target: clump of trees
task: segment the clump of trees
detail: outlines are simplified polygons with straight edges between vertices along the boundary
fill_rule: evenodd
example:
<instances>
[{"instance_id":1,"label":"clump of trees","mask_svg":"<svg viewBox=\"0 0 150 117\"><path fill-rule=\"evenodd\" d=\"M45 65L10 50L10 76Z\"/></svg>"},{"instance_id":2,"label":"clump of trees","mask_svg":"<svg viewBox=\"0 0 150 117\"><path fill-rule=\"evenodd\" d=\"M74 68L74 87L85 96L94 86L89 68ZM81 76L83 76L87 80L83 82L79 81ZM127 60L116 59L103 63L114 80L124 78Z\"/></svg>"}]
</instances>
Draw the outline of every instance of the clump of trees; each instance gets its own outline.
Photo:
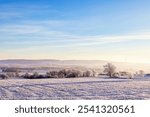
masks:
<instances>
[{"instance_id":1,"label":"clump of trees","mask_svg":"<svg viewBox=\"0 0 150 117\"><path fill-rule=\"evenodd\" d=\"M12 71L14 72L10 71L12 72L8 71L2 71L4 72L0 73L0 79L5 79L17 77L21 77L20 76L18 71Z\"/></svg>"},{"instance_id":2,"label":"clump of trees","mask_svg":"<svg viewBox=\"0 0 150 117\"><path fill-rule=\"evenodd\" d=\"M41 74L39 74L36 72L35 72L32 74L26 73L20 77L31 79L37 79L42 78L46 78L46 76Z\"/></svg>"},{"instance_id":3,"label":"clump of trees","mask_svg":"<svg viewBox=\"0 0 150 117\"><path fill-rule=\"evenodd\" d=\"M2 73L0 73L0 79L6 79L14 77L19 77L31 79L48 78L68 78L85 77L94 77L96 76L98 72L94 72L98 70L90 69L86 70L84 69L80 70L78 69L74 69L76 68L72 69L68 68L69 69L53 70L49 71L43 74L37 73L39 72L34 72L30 70L27 69L26 72L28 73L22 72L21 71L21 70L17 68L0 68L2 69ZM133 74L133 73L125 71L116 71L116 66L111 63L108 63L103 66L103 69L104 67L103 71L99 71L102 72L98 75L106 75L110 77L111 78L129 78L131 79L137 76L143 76L144 78L144 72L143 70L139 70L138 72Z\"/></svg>"},{"instance_id":4,"label":"clump of trees","mask_svg":"<svg viewBox=\"0 0 150 117\"><path fill-rule=\"evenodd\" d=\"M61 69L63 70L55 71L50 71L45 74L39 74L36 72L32 74L27 73L21 76L24 78L34 79L41 78L69 78L84 77L88 77L93 76L93 73L90 71L89 70L82 72L78 70L71 69L67 70L65 69Z\"/></svg>"},{"instance_id":5,"label":"clump of trees","mask_svg":"<svg viewBox=\"0 0 150 117\"><path fill-rule=\"evenodd\" d=\"M8 79L10 77L6 74L0 74L0 78L3 79Z\"/></svg>"},{"instance_id":6,"label":"clump of trees","mask_svg":"<svg viewBox=\"0 0 150 117\"><path fill-rule=\"evenodd\" d=\"M3 67L5 68L1 68L0 79L4 79L18 77L26 78L30 79L45 78L69 78L84 77L89 77L93 76L91 77L95 76L95 74L94 70L90 69L89 70L85 70L69 69L53 70L52 70L48 72L43 74L36 72L26 71L26 74L25 72L21 72L19 68L11 68Z\"/></svg>"},{"instance_id":7,"label":"clump of trees","mask_svg":"<svg viewBox=\"0 0 150 117\"><path fill-rule=\"evenodd\" d=\"M20 72L18 68L11 68L3 67L5 68L1 68L2 72L0 75L0 78L4 79L11 78L16 77L20 77L19 71ZM5 77L6 78L4 78L4 77Z\"/></svg>"},{"instance_id":8,"label":"clump of trees","mask_svg":"<svg viewBox=\"0 0 150 117\"><path fill-rule=\"evenodd\" d=\"M125 78L125 77L130 79L134 78L134 74L130 72L123 71L121 72L117 72L116 70L116 66L111 63L107 63L107 64L102 67L104 67L104 71L103 72L111 78ZM143 75L144 73L141 69L139 72L140 75Z\"/></svg>"}]
</instances>

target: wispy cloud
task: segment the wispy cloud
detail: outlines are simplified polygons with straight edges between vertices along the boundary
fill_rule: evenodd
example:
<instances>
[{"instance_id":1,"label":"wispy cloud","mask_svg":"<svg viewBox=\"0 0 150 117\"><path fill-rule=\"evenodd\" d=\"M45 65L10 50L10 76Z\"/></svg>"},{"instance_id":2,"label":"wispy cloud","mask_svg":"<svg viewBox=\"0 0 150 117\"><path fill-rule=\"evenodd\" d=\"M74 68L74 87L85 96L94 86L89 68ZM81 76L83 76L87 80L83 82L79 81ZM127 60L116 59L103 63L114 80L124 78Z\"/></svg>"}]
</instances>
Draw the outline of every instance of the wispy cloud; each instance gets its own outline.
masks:
<instances>
[{"instance_id":1,"label":"wispy cloud","mask_svg":"<svg viewBox=\"0 0 150 117\"><path fill-rule=\"evenodd\" d=\"M14 58L28 58L29 56L35 58L42 58L43 56L49 58L73 58L106 59L122 60L125 58L133 59L131 58L140 58L140 60L145 60L142 58L150 58L147 54L149 54L149 51L144 51L150 49L149 45L150 43L150 24L149 22L150 18L148 14L149 8L148 3L144 2L126 2L123 3L118 1L114 2L108 2L102 1L96 2L89 0L91 2L83 1L67 2L67 4L64 2L53 1L49 0L43 1L42 0L38 1L26 0L28 1L16 1L10 2L6 1L0 4L0 57L7 58L11 57Z\"/></svg>"},{"instance_id":2,"label":"wispy cloud","mask_svg":"<svg viewBox=\"0 0 150 117\"><path fill-rule=\"evenodd\" d=\"M128 41L145 40L150 40L150 32L132 33L124 35L111 35L113 36L105 35L93 35L89 36L72 34L70 33L57 30L58 29L48 28L55 24L59 27L59 25L61 26L65 23L61 21L46 21L44 22L45 25L43 27L42 23L36 24L27 23L25 24L19 24L7 25L1 26L0 33L1 37L3 37L6 42L10 43L14 43L10 40L15 40L19 42L15 42L20 44L19 40L22 40L21 43L26 43L36 42L40 44L49 42L47 43L49 44L56 41L55 46L86 46L103 44L112 43L116 43ZM67 45L60 45L61 42L66 42L69 44ZM47 22L47 26L46 23L46 22Z\"/></svg>"},{"instance_id":3,"label":"wispy cloud","mask_svg":"<svg viewBox=\"0 0 150 117\"><path fill-rule=\"evenodd\" d=\"M50 5L46 5L46 4L40 6L35 4L17 4L13 3L15 4L11 3L13 4L0 4L0 20L9 20L16 19L14 20L20 19L25 20L33 18L34 20L34 17L38 17L38 15L40 19L40 16L44 17L44 13L46 18L49 15L55 14L59 14L60 16L60 11L59 11L55 9L50 7Z\"/></svg>"}]
</instances>

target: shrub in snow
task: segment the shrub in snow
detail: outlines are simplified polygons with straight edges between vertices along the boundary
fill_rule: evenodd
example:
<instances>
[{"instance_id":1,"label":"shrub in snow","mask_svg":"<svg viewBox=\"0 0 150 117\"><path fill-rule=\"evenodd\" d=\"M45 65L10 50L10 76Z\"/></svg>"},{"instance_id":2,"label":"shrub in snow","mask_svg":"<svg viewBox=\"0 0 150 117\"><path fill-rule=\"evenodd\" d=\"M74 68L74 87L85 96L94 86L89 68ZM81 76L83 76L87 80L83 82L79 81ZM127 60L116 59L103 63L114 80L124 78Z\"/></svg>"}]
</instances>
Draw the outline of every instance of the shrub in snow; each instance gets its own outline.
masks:
<instances>
[{"instance_id":1,"label":"shrub in snow","mask_svg":"<svg viewBox=\"0 0 150 117\"><path fill-rule=\"evenodd\" d=\"M0 74L0 78L3 79L8 79L10 77L6 74Z\"/></svg>"}]
</instances>

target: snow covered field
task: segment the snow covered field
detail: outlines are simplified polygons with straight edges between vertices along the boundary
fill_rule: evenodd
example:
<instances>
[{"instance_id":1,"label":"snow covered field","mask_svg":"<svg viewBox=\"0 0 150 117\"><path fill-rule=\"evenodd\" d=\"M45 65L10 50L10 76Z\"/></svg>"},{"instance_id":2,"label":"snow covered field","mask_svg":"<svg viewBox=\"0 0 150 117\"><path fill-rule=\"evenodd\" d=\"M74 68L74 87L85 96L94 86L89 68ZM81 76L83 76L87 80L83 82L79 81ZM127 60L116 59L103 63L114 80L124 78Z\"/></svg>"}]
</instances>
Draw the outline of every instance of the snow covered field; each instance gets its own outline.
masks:
<instances>
[{"instance_id":1,"label":"snow covered field","mask_svg":"<svg viewBox=\"0 0 150 117\"><path fill-rule=\"evenodd\" d=\"M126 79L118 79L98 78L66 78L64 79L14 79L0 80L0 98L1 100L10 99L39 99L48 99L46 100L60 99L109 99L115 100L122 99L120 100L129 99L150 99L150 78L146 78Z\"/></svg>"}]
</instances>

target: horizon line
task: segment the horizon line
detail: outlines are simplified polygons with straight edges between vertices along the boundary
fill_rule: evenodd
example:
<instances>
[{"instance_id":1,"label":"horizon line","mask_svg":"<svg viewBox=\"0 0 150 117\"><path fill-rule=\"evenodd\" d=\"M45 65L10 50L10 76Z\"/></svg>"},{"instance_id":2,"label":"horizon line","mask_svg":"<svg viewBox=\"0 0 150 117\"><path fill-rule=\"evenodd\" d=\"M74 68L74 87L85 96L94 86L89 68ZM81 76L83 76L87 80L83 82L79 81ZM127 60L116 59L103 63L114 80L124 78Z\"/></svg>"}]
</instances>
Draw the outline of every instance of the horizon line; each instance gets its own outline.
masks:
<instances>
[{"instance_id":1,"label":"horizon line","mask_svg":"<svg viewBox=\"0 0 150 117\"><path fill-rule=\"evenodd\" d=\"M35 59L25 58L26 59L19 58L13 59L9 58L11 59L0 59L0 61L4 61L15 60L25 60L38 61L38 60L41 61L53 60L54 61L104 61L110 63L108 62L119 63L123 63L136 64L150 64L150 63L146 62L136 62L122 61L116 61L106 60L102 60L98 59L100 60L96 59L37 59L33 58Z\"/></svg>"}]
</instances>

